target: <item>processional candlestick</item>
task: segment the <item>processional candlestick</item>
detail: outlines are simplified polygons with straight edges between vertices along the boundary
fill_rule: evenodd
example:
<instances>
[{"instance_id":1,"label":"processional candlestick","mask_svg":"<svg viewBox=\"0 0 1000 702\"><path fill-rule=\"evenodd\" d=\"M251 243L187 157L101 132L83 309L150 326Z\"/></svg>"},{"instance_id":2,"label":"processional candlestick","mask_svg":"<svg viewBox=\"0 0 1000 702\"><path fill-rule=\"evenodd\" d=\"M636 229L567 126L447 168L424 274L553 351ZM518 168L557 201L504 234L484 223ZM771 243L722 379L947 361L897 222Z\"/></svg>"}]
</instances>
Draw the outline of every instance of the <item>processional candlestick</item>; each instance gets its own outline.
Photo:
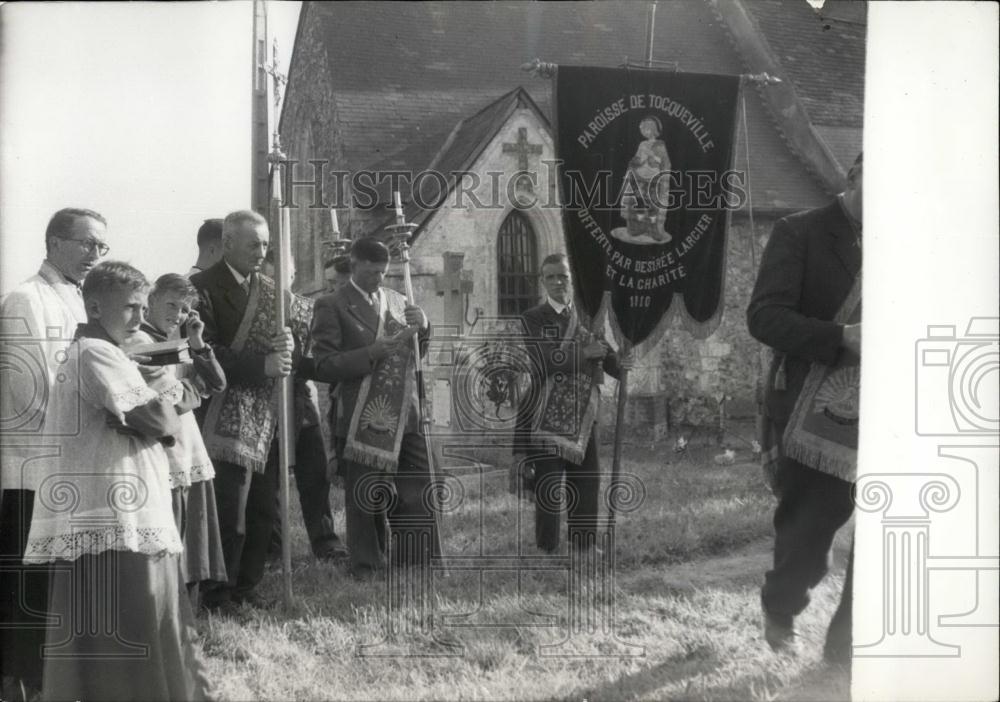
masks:
<instances>
[{"instance_id":1,"label":"processional candlestick","mask_svg":"<svg viewBox=\"0 0 1000 702\"><path fill-rule=\"evenodd\" d=\"M384 228L387 234L387 244L392 254L397 257L402 266L407 304L416 305L410 267L410 243L412 235L419 225L405 221L399 191L394 192L395 223ZM425 443L431 486L437 486L430 434L431 422L427 406L423 372L423 366L418 335L412 335L416 381L418 393L420 424ZM440 516L438 489L432 488L431 493L433 509Z\"/></svg>"}]
</instances>

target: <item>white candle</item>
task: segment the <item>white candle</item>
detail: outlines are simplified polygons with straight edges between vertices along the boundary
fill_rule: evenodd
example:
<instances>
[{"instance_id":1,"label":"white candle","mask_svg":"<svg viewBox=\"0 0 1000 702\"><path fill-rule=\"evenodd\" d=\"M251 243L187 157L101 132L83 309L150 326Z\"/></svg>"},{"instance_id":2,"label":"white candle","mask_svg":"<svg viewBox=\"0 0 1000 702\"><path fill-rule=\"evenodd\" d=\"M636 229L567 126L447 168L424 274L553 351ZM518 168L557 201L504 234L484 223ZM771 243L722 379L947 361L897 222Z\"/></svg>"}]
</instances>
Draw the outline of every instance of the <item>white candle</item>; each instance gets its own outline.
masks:
<instances>
[{"instance_id":1,"label":"white candle","mask_svg":"<svg viewBox=\"0 0 1000 702\"><path fill-rule=\"evenodd\" d=\"M394 194L395 214L398 218L403 216L403 212L400 195L399 191L395 191Z\"/></svg>"},{"instance_id":2,"label":"white candle","mask_svg":"<svg viewBox=\"0 0 1000 702\"><path fill-rule=\"evenodd\" d=\"M332 229L332 233L335 235L339 235L340 232L339 227L337 213L335 209L332 206L330 209L330 213Z\"/></svg>"}]
</instances>

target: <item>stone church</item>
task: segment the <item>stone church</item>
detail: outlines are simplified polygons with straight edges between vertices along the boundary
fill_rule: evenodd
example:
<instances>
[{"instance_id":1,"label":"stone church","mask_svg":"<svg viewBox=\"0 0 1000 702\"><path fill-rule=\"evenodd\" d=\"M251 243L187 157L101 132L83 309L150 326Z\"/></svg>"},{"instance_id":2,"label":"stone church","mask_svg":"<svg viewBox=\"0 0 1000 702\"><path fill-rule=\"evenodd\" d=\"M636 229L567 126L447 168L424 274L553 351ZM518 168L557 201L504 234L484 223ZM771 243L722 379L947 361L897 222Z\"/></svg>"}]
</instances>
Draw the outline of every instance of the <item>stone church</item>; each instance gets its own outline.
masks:
<instances>
[{"instance_id":1,"label":"stone church","mask_svg":"<svg viewBox=\"0 0 1000 702\"><path fill-rule=\"evenodd\" d=\"M458 339L486 331L497 317L513 316L537 302L542 291L536 275L542 257L565 249L555 181L551 82L521 70L525 62L605 66L644 65L650 4L646 2L303 2L280 122L281 140L295 167L296 190L292 226L297 290L310 295L322 293L324 248L332 233L331 204L344 237L378 233L394 222L393 191L400 190L405 220L417 224L410 258L416 295L438 331ZM862 147L866 4L852 0L828 0L820 11L803 0L659 0L654 13L652 68L718 74L771 74L781 82L746 82L733 166L748 173L748 205L732 213L727 253L726 307L720 328L707 339L695 339L679 329L668 332L657 351L642 359L630 378L628 422L650 436L661 436L671 424L712 422L714 417L753 415L761 350L745 331L744 313L762 247L776 218L823 203L842 189L845 171ZM434 388L435 422L447 425L457 420L444 406L447 378L441 373ZM407 174L394 185L391 173Z\"/></svg>"}]
</instances>

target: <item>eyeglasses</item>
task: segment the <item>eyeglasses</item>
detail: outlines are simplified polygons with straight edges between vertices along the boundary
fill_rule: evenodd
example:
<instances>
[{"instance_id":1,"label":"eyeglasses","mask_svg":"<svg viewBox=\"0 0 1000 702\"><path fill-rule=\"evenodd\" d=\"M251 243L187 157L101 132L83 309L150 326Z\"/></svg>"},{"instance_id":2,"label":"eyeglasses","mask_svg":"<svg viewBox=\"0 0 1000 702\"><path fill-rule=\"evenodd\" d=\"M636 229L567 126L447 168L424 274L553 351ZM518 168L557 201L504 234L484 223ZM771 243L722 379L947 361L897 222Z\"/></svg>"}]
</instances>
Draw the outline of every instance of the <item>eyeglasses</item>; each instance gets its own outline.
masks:
<instances>
[{"instance_id":1,"label":"eyeglasses","mask_svg":"<svg viewBox=\"0 0 1000 702\"><path fill-rule=\"evenodd\" d=\"M64 241L71 241L79 243L84 250L88 253L92 253L96 250L100 256L104 256L108 253L110 249L108 245L95 239L87 239L63 238Z\"/></svg>"}]
</instances>

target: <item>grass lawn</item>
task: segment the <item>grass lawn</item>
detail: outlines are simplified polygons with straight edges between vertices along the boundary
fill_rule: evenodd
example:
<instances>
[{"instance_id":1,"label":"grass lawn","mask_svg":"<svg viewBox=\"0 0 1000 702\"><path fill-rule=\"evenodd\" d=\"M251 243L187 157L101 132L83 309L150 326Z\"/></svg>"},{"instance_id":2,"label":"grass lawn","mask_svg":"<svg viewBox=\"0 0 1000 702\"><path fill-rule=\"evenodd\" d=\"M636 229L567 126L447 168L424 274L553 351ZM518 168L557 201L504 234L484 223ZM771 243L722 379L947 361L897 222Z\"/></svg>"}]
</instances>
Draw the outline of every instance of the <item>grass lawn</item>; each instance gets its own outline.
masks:
<instances>
[{"instance_id":1,"label":"grass lawn","mask_svg":"<svg viewBox=\"0 0 1000 702\"><path fill-rule=\"evenodd\" d=\"M684 455L675 454L669 445L627 445L622 469L640 480L646 495L637 510L620 516L616 533L614 578L577 578L561 558L542 559L533 546L532 504L508 493L506 472L490 469L463 472L464 501L441 521L446 553L455 565L447 574L434 573L425 619L408 612L392 620L399 633L387 639L386 580L355 581L339 566L314 561L309 552L294 490L292 498L293 579L296 601L292 611L243 609L233 617L208 616L197 620L208 667L223 700L334 699L409 700L413 699L720 700L847 700L847 672L825 667L820 654L825 628L839 596L847 543L841 534L835 571L815 592L813 603L798 622L805 643L797 657L773 654L761 639L758 588L769 562L772 499L746 446L737 443L737 464L720 467L712 459L722 449L692 441ZM261 589L266 596L280 599L280 569L270 570ZM342 494L333 490L339 533L343 531ZM474 559L482 554L515 558L492 558L486 570ZM610 467L610 446L603 447L602 466Z\"/></svg>"}]
</instances>

